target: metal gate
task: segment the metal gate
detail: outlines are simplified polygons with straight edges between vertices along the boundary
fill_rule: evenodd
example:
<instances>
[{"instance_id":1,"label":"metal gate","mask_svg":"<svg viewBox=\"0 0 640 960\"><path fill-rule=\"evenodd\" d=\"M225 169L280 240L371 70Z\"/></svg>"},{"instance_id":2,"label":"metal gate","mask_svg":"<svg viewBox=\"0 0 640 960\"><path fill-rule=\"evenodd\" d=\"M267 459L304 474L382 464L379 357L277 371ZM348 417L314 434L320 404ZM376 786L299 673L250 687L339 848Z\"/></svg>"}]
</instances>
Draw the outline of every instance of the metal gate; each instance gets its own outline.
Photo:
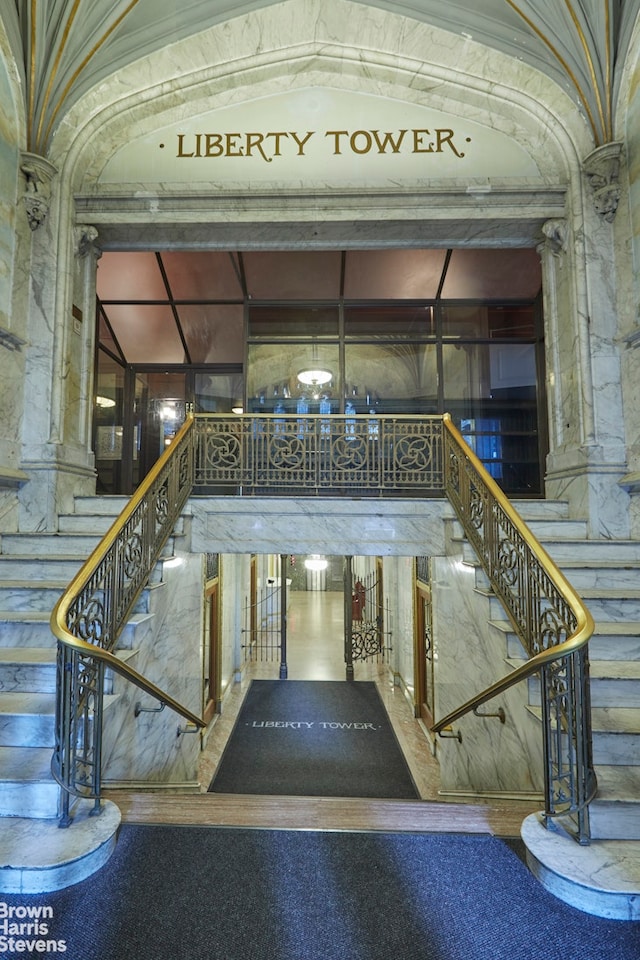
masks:
<instances>
[{"instance_id":1,"label":"metal gate","mask_svg":"<svg viewBox=\"0 0 640 960\"><path fill-rule=\"evenodd\" d=\"M286 652L287 636L287 591L286 568L287 555L280 555L280 576L276 578L268 578L265 583L258 586L255 582L254 572L252 567L251 595L244 601L242 623L242 646L244 662L280 662L279 678L287 679L287 656Z\"/></svg>"},{"instance_id":2,"label":"metal gate","mask_svg":"<svg viewBox=\"0 0 640 960\"><path fill-rule=\"evenodd\" d=\"M389 620L388 600L385 603L382 580L382 563L378 559L376 563L376 568L365 573L353 572L352 557L345 557L345 659L347 670L347 679L353 679L353 661L369 661L384 662L391 649L390 639L392 634L385 630L385 625Z\"/></svg>"}]
</instances>

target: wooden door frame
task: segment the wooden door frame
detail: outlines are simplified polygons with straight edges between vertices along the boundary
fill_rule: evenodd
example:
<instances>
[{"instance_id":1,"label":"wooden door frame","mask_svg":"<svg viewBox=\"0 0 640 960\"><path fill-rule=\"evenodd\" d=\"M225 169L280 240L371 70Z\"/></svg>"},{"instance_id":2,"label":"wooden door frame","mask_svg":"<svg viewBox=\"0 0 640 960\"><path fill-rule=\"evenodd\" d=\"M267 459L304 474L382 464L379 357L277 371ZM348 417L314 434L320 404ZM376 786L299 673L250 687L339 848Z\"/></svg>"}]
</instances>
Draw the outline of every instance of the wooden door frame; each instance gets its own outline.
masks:
<instances>
[{"instance_id":1,"label":"wooden door frame","mask_svg":"<svg viewBox=\"0 0 640 960\"><path fill-rule=\"evenodd\" d=\"M426 634L425 603L431 604L432 596L430 585L416 579L415 584L415 622L414 645L415 685L415 699L414 708L415 716L421 718L429 728L433 724L434 718L432 713L434 705L428 704L427 691L426 645L425 640ZM433 627L430 631L433 635Z\"/></svg>"},{"instance_id":2,"label":"wooden door frame","mask_svg":"<svg viewBox=\"0 0 640 960\"><path fill-rule=\"evenodd\" d=\"M205 589L205 597L206 609L209 619L208 623L209 637L209 650L208 663L203 665L203 669L208 669L209 688L207 701L203 706L203 718L208 723L212 720L213 716L222 712L221 673L221 662L220 615L221 611L220 596L220 576L206 582Z\"/></svg>"}]
</instances>

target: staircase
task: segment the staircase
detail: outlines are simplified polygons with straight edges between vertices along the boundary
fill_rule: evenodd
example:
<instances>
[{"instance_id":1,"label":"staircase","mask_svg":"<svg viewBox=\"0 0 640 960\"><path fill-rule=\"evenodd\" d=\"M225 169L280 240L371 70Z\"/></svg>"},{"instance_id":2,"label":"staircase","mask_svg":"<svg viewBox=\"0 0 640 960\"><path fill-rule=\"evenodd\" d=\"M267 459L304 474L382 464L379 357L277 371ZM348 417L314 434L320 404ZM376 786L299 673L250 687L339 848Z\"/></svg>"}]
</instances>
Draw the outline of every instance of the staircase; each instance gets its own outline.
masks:
<instances>
[{"instance_id":1,"label":"staircase","mask_svg":"<svg viewBox=\"0 0 640 960\"><path fill-rule=\"evenodd\" d=\"M60 517L58 533L6 534L0 538L0 816L8 818L0 834L0 890L7 892L44 892L79 881L99 868L111 853L120 819L119 811L112 803L105 803L100 817L92 817L93 801L81 801L73 807L74 824L67 830L58 829L59 788L50 771L54 740L56 669L56 643L49 626L50 615L56 601L122 508L125 500L100 501L92 497L76 501L76 514ZM150 628L149 595L154 586L152 582L143 594L120 639L118 656L128 660L136 657L136 633ZM120 698L107 671L104 702L105 718ZM96 504L100 504L101 514L95 515Z\"/></svg>"},{"instance_id":2,"label":"staircase","mask_svg":"<svg viewBox=\"0 0 640 960\"><path fill-rule=\"evenodd\" d=\"M92 802L82 801L75 810L76 821L69 830L57 829L58 788L48 771L53 745L55 646L49 627L49 614L58 597L124 504L120 499L79 498L74 515L60 517L58 534L3 535L0 541L0 816L7 818L0 833L0 890L7 892L40 892L76 882L96 870L110 855L120 816L118 809L107 801L102 817L89 818ZM590 645L595 759L600 794L590 808L594 842L585 848L526 819L523 831L532 869L552 892L582 908L607 916L640 917L640 871L629 866L629 857L640 863L640 589L637 572L640 566L640 542L588 541L584 522L569 519L565 504L547 501L524 501L515 505L546 549L588 603L597 625ZM498 632L504 643L506 665L515 667L525 655L497 599L493 597L467 541L461 545L465 561L476 568L476 589L489 596L491 629ZM151 583L123 634L121 656L135 657L138 631L149 630ZM540 718L536 682L529 686L530 712ZM108 680L106 710L117 704L118 689ZM606 890L600 890L592 874L606 875ZM593 892L594 905L585 905L585 888Z\"/></svg>"},{"instance_id":3,"label":"staircase","mask_svg":"<svg viewBox=\"0 0 640 960\"><path fill-rule=\"evenodd\" d=\"M640 688L640 541L587 540L585 524L568 518L565 504L546 501L524 501L513 504L587 605L595 621L595 630L589 645L594 763L598 784L598 795L590 807L592 846L578 849L585 863L583 871L576 859L575 842L530 822L522 832L529 848L531 868L545 885L568 902L604 916L640 919L640 909L629 901L640 893ZM490 626L504 638L506 666L515 670L527 657L498 599L493 594L470 546L465 542L463 549L464 560L476 568L476 589L490 598ZM529 710L542 723L538 677L529 681ZM573 889L566 882L567 864L580 889ZM616 903L616 891L623 892Z\"/></svg>"}]
</instances>

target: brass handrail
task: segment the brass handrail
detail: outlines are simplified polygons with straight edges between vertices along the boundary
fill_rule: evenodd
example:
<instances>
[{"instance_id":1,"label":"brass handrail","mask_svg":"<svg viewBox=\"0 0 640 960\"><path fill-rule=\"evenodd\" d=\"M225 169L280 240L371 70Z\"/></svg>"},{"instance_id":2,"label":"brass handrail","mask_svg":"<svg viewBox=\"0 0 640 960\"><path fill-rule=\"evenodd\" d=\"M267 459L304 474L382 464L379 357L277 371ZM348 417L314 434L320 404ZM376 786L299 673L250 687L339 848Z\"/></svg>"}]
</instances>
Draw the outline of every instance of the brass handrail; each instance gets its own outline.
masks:
<instances>
[{"instance_id":1,"label":"brass handrail","mask_svg":"<svg viewBox=\"0 0 640 960\"><path fill-rule=\"evenodd\" d=\"M482 476L486 486L525 541L542 566L564 596L575 613L577 628L565 642L541 651L525 664L515 669L511 674L495 683L444 717L430 728L437 733L477 707L539 671L541 667L552 661L571 654L585 646L589 641L595 628L592 615L572 586L524 521L513 507L509 500L456 429L449 414L444 414L443 419L445 429L462 449L465 456ZM514 624L516 631L520 634L518 627Z\"/></svg>"},{"instance_id":2,"label":"brass handrail","mask_svg":"<svg viewBox=\"0 0 640 960\"><path fill-rule=\"evenodd\" d=\"M453 424L449 414L443 416L445 447L443 454L446 492L496 594L502 602L516 633L529 653L531 659L433 724L430 730L441 735L463 716L522 681L539 672L543 681L542 707L545 736L545 766L546 817L577 815L576 839L588 843L589 829L586 808L595 793L596 785L592 762L587 644L594 631L594 620L584 603ZM469 501L462 496L461 464L463 469L469 468ZM569 734L570 745L563 756L559 729ZM566 787L568 768L575 774L576 789ZM493 556L497 540L505 549L501 557ZM500 528L509 527L509 537L500 541ZM447 456L447 440L452 444L452 452ZM505 570L499 569L499 560L504 561ZM554 684L562 672L561 684ZM567 639L557 640L565 632Z\"/></svg>"},{"instance_id":3,"label":"brass handrail","mask_svg":"<svg viewBox=\"0 0 640 960\"><path fill-rule=\"evenodd\" d=\"M200 729L206 726L205 721L111 652L191 492L193 473L191 437L193 417L189 417L56 603L50 618L51 629L58 642L56 732L56 746L52 762L52 773L63 789L61 824L69 824L69 799L71 795L96 799L96 812L100 806L101 728L104 672L107 667L119 674ZM115 572L118 566L129 564L126 573Z\"/></svg>"}]
</instances>

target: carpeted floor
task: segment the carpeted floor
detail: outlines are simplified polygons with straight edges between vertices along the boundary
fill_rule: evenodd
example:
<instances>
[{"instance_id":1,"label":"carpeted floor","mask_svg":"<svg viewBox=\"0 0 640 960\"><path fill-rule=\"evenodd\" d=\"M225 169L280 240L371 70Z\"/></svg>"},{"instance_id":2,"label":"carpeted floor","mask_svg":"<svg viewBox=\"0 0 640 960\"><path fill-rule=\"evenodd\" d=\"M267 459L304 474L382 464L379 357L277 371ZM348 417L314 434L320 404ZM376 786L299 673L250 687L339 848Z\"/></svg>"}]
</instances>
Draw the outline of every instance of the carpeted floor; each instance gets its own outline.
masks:
<instances>
[{"instance_id":1,"label":"carpeted floor","mask_svg":"<svg viewBox=\"0 0 640 960\"><path fill-rule=\"evenodd\" d=\"M419 796L375 684L371 682L253 680L209 790L218 793L238 794L415 799Z\"/></svg>"},{"instance_id":2,"label":"carpeted floor","mask_svg":"<svg viewBox=\"0 0 640 960\"><path fill-rule=\"evenodd\" d=\"M520 845L488 836L331 833L124 825L113 857L99 873L67 890L40 896L3 895L5 918L11 905L49 908L45 940L63 941L68 960L408 960L636 960L640 955L640 924L597 919L567 906L540 887L520 858ZM0 931L0 951L6 948Z\"/></svg>"}]
</instances>

